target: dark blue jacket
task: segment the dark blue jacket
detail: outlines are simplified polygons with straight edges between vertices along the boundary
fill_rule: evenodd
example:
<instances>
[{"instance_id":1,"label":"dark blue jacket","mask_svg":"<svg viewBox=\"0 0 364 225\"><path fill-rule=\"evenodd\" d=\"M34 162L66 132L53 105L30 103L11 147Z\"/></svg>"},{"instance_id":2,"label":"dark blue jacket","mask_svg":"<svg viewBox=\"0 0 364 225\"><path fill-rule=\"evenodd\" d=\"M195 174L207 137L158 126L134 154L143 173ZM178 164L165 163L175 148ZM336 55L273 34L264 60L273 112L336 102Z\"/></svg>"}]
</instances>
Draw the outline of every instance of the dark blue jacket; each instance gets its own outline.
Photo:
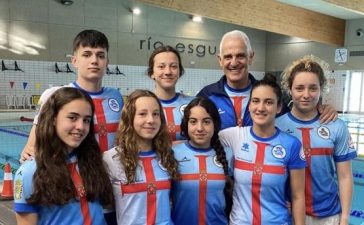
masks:
<instances>
[{"instance_id":1,"label":"dark blue jacket","mask_svg":"<svg viewBox=\"0 0 364 225\"><path fill-rule=\"evenodd\" d=\"M221 129L237 126L237 120L235 112L234 107L228 95L225 91L224 85L226 84L227 80L225 74L220 80L215 83L206 86L196 95L206 97L213 101L218 110L220 114L221 122ZM248 108L246 108L244 112L243 126L251 126L253 122L252 121ZM282 115L290 111L289 107L284 103L282 103L282 108L281 112L277 116ZM249 73L249 79L251 83L249 84L254 85L257 81L253 76L253 75Z\"/></svg>"},{"instance_id":2,"label":"dark blue jacket","mask_svg":"<svg viewBox=\"0 0 364 225\"><path fill-rule=\"evenodd\" d=\"M220 114L221 122L221 129L225 129L225 128L237 126L237 119L235 113L233 104L228 95L225 91L224 86L227 81L225 74L220 80L215 83L206 86L196 95L206 97L213 101L218 110ZM244 113L243 126L252 126L252 120L249 113L248 108L246 108ZM249 72L249 78L252 86L258 81L250 73Z\"/></svg>"}]
</instances>

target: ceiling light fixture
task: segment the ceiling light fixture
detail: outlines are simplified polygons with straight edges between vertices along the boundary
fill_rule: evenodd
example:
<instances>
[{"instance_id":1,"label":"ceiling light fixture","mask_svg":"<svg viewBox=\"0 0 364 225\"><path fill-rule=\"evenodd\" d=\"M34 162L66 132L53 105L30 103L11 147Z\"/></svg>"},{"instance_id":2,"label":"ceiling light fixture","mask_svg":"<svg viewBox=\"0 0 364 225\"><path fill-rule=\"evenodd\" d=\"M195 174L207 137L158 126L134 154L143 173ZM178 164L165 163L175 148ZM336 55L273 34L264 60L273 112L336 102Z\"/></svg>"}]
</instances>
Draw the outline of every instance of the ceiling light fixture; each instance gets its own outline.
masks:
<instances>
[{"instance_id":1,"label":"ceiling light fixture","mask_svg":"<svg viewBox=\"0 0 364 225\"><path fill-rule=\"evenodd\" d=\"M61 0L61 3L64 5L69 6L73 4L73 0Z\"/></svg>"},{"instance_id":2,"label":"ceiling light fixture","mask_svg":"<svg viewBox=\"0 0 364 225\"><path fill-rule=\"evenodd\" d=\"M142 12L141 11L139 8L133 8L132 11L133 14L138 15Z\"/></svg>"},{"instance_id":3,"label":"ceiling light fixture","mask_svg":"<svg viewBox=\"0 0 364 225\"><path fill-rule=\"evenodd\" d=\"M193 16L192 19L193 22L202 23L203 21L202 22L202 17L200 16Z\"/></svg>"}]
</instances>

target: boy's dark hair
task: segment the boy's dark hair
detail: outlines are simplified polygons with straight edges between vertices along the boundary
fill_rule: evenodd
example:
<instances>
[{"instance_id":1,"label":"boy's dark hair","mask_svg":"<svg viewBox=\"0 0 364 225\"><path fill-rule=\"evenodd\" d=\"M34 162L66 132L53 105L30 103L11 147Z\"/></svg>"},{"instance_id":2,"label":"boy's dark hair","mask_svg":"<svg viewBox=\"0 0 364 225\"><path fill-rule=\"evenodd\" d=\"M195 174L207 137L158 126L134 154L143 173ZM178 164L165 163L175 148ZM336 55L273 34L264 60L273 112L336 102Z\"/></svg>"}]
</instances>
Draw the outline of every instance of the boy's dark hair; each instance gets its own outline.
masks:
<instances>
[{"instance_id":1,"label":"boy's dark hair","mask_svg":"<svg viewBox=\"0 0 364 225\"><path fill-rule=\"evenodd\" d=\"M108 53L109 49L109 43L107 38L104 33L101 32L96 30L83 30L76 36L73 42L73 52L76 52L80 46L85 47L90 47L94 48L99 47L105 48Z\"/></svg>"}]
</instances>

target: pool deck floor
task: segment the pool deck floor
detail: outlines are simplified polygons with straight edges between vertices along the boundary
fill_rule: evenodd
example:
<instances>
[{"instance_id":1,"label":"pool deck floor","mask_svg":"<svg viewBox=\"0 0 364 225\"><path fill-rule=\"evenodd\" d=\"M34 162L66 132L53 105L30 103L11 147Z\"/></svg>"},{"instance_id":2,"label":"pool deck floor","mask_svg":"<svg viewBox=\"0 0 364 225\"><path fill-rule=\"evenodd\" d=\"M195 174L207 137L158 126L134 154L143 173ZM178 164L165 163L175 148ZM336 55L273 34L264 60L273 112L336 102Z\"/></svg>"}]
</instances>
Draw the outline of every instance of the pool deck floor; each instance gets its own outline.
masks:
<instances>
[{"instance_id":1,"label":"pool deck floor","mask_svg":"<svg viewBox=\"0 0 364 225\"><path fill-rule=\"evenodd\" d=\"M13 207L13 200L7 200L5 201L1 200L0 203L0 225L16 225L16 222L15 215L12 209Z\"/></svg>"},{"instance_id":2,"label":"pool deck floor","mask_svg":"<svg viewBox=\"0 0 364 225\"><path fill-rule=\"evenodd\" d=\"M13 200L0 200L0 225L16 225L15 213L13 211ZM0 193L2 189L2 184L0 181Z\"/></svg>"}]
</instances>

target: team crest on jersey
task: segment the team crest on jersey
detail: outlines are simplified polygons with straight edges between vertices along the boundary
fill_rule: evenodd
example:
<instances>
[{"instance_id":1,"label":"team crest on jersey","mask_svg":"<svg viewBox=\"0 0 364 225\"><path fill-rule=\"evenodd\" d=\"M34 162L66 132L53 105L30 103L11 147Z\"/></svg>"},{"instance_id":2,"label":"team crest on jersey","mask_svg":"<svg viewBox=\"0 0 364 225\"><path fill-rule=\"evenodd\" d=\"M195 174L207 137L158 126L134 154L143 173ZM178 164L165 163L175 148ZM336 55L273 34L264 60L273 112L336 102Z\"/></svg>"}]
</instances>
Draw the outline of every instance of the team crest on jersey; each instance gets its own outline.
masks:
<instances>
[{"instance_id":1,"label":"team crest on jersey","mask_svg":"<svg viewBox=\"0 0 364 225\"><path fill-rule=\"evenodd\" d=\"M306 159L305 160L305 155L303 147L301 147L299 155L301 159L301 160L305 161Z\"/></svg>"},{"instance_id":2,"label":"team crest on jersey","mask_svg":"<svg viewBox=\"0 0 364 225\"><path fill-rule=\"evenodd\" d=\"M184 104L180 106L179 110L182 116L184 115L184 111L187 105L188 104Z\"/></svg>"},{"instance_id":3,"label":"team crest on jersey","mask_svg":"<svg viewBox=\"0 0 364 225\"><path fill-rule=\"evenodd\" d=\"M108 101L109 106L111 110L115 112L119 112L120 110L120 106L116 99L112 98L111 97Z\"/></svg>"},{"instance_id":4,"label":"team crest on jersey","mask_svg":"<svg viewBox=\"0 0 364 225\"><path fill-rule=\"evenodd\" d=\"M317 130L317 132L318 136L324 139L329 139L330 135L330 131L327 127L323 126L320 126Z\"/></svg>"},{"instance_id":5,"label":"team crest on jersey","mask_svg":"<svg viewBox=\"0 0 364 225\"><path fill-rule=\"evenodd\" d=\"M285 148L281 145L277 145L273 147L272 150L272 154L275 158L282 159L286 156L286 152Z\"/></svg>"},{"instance_id":6,"label":"team crest on jersey","mask_svg":"<svg viewBox=\"0 0 364 225\"><path fill-rule=\"evenodd\" d=\"M23 185L21 180L20 179L16 179L18 180L15 180L14 185L14 198L18 200L22 198L21 197L23 192Z\"/></svg>"},{"instance_id":7,"label":"team crest on jersey","mask_svg":"<svg viewBox=\"0 0 364 225\"><path fill-rule=\"evenodd\" d=\"M241 148L242 151L249 152L249 144L247 143L243 143L243 144Z\"/></svg>"},{"instance_id":8,"label":"team crest on jersey","mask_svg":"<svg viewBox=\"0 0 364 225\"><path fill-rule=\"evenodd\" d=\"M218 160L216 154L213 158L213 161L216 166L220 168L223 168L223 166Z\"/></svg>"},{"instance_id":9,"label":"team crest on jersey","mask_svg":"<svg viewBox=\"0 0 364 225\"><path fill-rule=\"evenodd\" d=\"M160 161L159 159L158 164L161 169L161 170L166 171L168 170L162 165L161 159Z\"/></svg>"}]
</instances>

